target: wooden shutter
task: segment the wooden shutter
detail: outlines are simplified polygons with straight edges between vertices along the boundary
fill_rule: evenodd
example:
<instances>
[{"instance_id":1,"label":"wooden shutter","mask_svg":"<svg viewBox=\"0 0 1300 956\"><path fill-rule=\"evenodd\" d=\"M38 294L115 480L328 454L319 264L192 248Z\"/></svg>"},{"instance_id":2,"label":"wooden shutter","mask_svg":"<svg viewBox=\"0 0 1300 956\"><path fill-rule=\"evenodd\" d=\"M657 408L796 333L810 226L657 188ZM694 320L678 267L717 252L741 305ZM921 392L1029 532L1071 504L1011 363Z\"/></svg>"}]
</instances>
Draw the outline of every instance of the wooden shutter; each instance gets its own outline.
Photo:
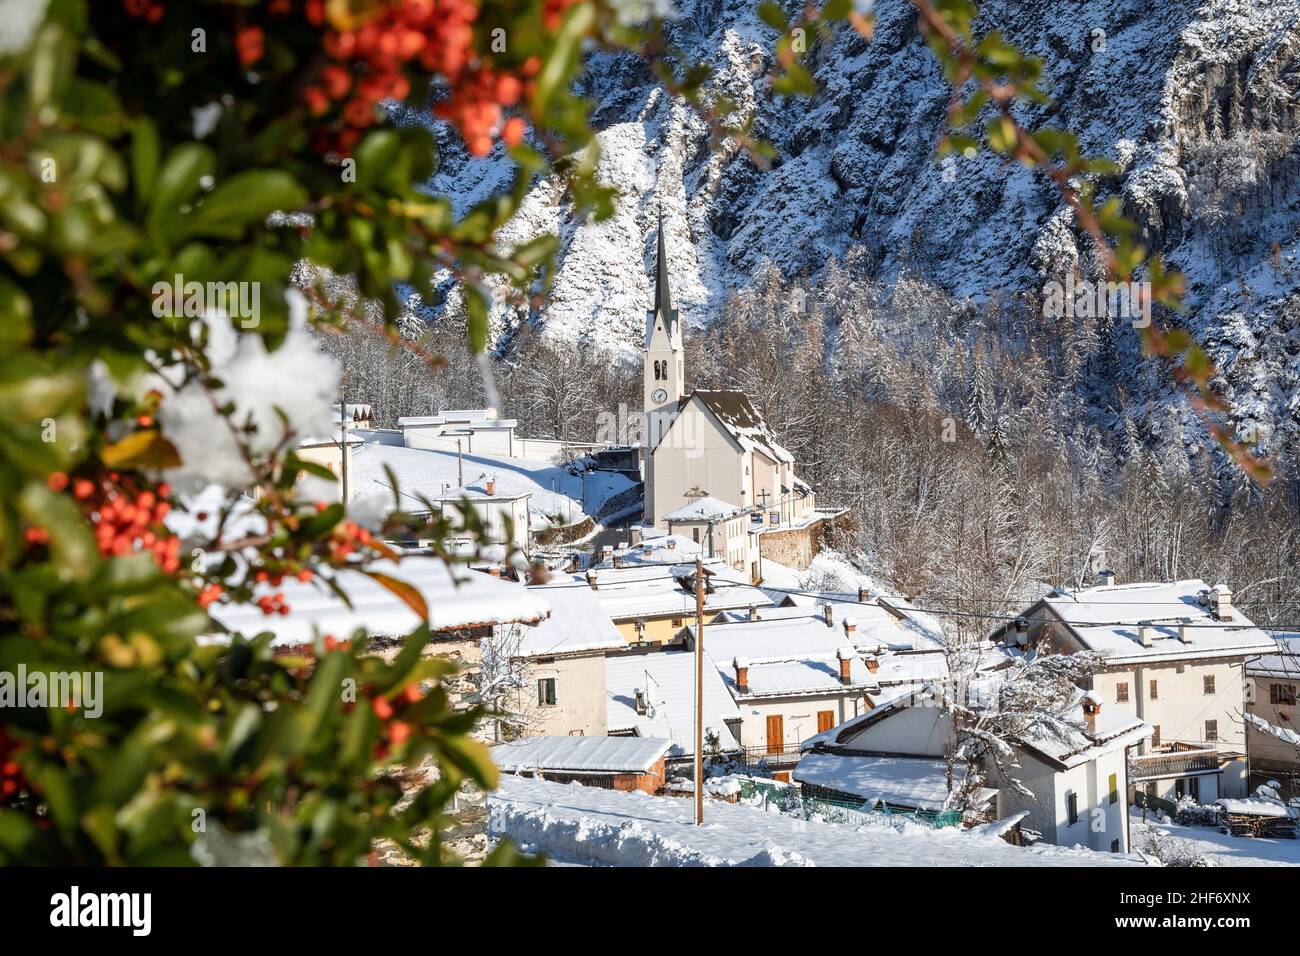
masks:
<instances>
[{"instance_id":1,"label":"wooden shutter","mask_svg":"<svg viewBox=\"0 0 1300 956\"><path fill-rule=\"evenodd\" d=\"M817 715L817 725L818 733L826 731L835 726L834 710L826 710L824 711L819 711Z\"/></svg>"},{"instance_id":2,"label":"wooden shutter","mask_svg":"<svg viewBox=\"0 0 1300 956\"><path fill-rule=\"evenodd\" d=\"M767 748L767 753L776 754L782 751L784 742L783 719L782 715L771 715L766 718Z\"/></svg>"}]
</instances>

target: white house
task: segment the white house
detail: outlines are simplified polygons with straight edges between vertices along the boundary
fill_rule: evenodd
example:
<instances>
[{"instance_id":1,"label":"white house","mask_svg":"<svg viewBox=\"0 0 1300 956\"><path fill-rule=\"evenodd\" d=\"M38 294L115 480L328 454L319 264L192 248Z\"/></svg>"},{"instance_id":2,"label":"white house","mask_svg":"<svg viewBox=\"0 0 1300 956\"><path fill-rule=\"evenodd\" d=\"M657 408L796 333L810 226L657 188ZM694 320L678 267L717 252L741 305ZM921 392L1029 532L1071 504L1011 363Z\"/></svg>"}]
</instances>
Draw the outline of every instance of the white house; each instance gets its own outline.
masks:
<instances>
[{"instance_id":1,"label":"white house","mask_svg":"<svg viewBox=\"0 0 1300 956\"><path fill-rule=\"evenodd\" d=\"M469 486L453 490L432 500L440 515L447 517L457 527L464 522L467 509L473 512L482 527L482 535L469 540L488 545L506 545L526 554L531 550L531 524L529 503L532 493L498 494L495 479L488 479L480 485Z\"/></svg>"},{"instance_id":2,"label":"white house","mask_svg":"<svg viewBox=\"0 0 1300 956\"><path fill-rule=\"evenodd\" d=\"M1207 804L1223 796L1244 797L1248 788L1245 661L1276 650L1272 640L1232 605L1230 590L1221 585L1210 589L1201 580L1116 585L1107 571L1102 585L1076 590L1058 589L1021 613L1020 620L996 630L994 638L1012 646L1066 653L1094 650L1105 662L1088 683L1102 701L1129 709L1153 728L1151 739L1135 760L1134 784L1146 795L1174 802L1185 794Z\"/></svg>"},{"instance_id":3,"label":"white house","mask_svg":"<svg viewBox=\"0 0 1300 956\"><path fill-rule=\"evenodd\" d=\"M1126 753L1145 739L1151 729L1130 713L1100 703L1081 691L1075 704L1078 729L1065 732L1062 740L1044 733L1014 741L1018 766L1009 772L1033 795L1022 794L991 765L987 784L976 795L983 803L983 819L1001 819L1022 813L1021 826L1039 832L1047 843L1121 853L1129 852ZM808 753L794 770L794 779L822 794L861 799L900 809L941 810L947 807L948 786L946 756L958 742L951 713L938 705L938 691L928 687L920 692L900 694L856 719L809 739L803 746Z\"/></svg>"},{"instance_id":4,"label":"white house","mask_svg":"<svg viewBox=\"0 0 1300 956\"><path fill-rule=\"evenodd\" d=\"M787 771L797 760L801 741L844 722L869 710L869 695L880 691L872 673L840 631L812 617L786 620L721 623L703 628L703 644L741 713L741 744L748 758ZM687 625L687 646L694 648L695 627Z\"/></svg>"},{"instance_id":5,"label":"white house","mask_svg":"<svg viewBox=\"0 0 1300 956\"><path fill-rule=\"evenodd\" d=\"M517 421L512 419L500 419L495 408L466 410L446 410L432 416L410 416L398 418L397 422L405 447L522 458L522 448L516 448L515 432Z\"/></svg>"}]
</instances>

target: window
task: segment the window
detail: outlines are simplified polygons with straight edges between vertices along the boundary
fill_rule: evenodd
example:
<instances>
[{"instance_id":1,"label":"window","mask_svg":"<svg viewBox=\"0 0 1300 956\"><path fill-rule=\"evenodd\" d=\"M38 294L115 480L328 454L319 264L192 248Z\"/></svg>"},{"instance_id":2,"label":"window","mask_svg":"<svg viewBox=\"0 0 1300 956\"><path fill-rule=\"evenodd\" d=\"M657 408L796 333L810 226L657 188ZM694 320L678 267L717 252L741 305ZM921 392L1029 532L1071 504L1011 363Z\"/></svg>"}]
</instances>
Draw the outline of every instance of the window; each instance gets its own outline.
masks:
<instances>
[{"instance_id":1,"label":"window","mask_svg":"<svg viewBox=\"0 0 1300 956\"><path fill-rule=\"evenodd\" d=\"M1129 701L1129 687L1127 682L1118 682L1116 685L1116 701L1121 703Z\"/></svg>"},{"instance_id":2,"label":"window","mask_svg":"<svg viewBox=\"0 0 1300 956\"><path fill-rule=\"evenodd\" d=\"M1078 812L1078 795L1070 792L1067 796L1067 820L1069 825L1073 825L1077 823L1079 819Z\"/></svg>"},{"instance_id":3,"label":"window","mask_svg":"<svg viewBox=\"0 0 1300 956\"><path fill-rule=\"evenodd\" d=\"M672 628L680 628L684 626L683 618L678 617L676 618L672 618L671 623Z\"/></svg>"},{"instance_id":4,"label":"window","mask_svg":"<svg viewBox=\"0 0 1300 956\"><path fill-rule=\"evenodd\" d=\"M1215 695L1215 678L1212 674L1203 676L1203 686L1205 695Z\"/></svg>"},{"instance_id":5,"label":"window","mask_svg":"<svg viewBox=\"0 0 1300 956\"><path fill-rule=\"evenodd\" d=\"M1111 853L1120 853L1120 839L1114 839L1111 843Z\"/></svg>"},{"instance_id":6,"label":"window","mask_svg":"<svg viewBox=\"0 0 1300 956\"><path fill-rule=\"evenodd\" d=\"M1151 744L1153 748L1160 746L1160 725L1152 725L1152 731Z\"/></svg>"},{"instance_id":7,"label":"window","mask_svg":"<svg viewBox=\"0 0 1300 956\"><path fill-rule=\"evenodd\" d=\"M1109 774L1108 783L1109 803L1113 805L1118 802L1118 781L1117 774Z\"/></svg>"},{"instance_id":8,"label":"window","mask_svg":"<svg viewBox=\"0 0 1300 956\"><path fill-rule=\"evenodd\" d=\"M541 706L554 706L556 703L556 678L546 678L537 680L538 698L538 704Z\"/></svg>"},{"instance_id":9,"label":"window","mask_svg":"<svg viewBox=\"0 0 1300 956\"><path fill-rule=\"evenodd\" d=\"M1217 724L1217 720L1205 720L1204 740L1207 742L1218 742Z\"/></svg>"},{"instance_id":10,"label":"window","mask_svg":"<svg viewBox=\"0 0 1300 956\"><path fill-rule=\"evenodd\" d=\"M1277 705L1295 705L1296 701L1296 689L1295 685L1287 684L1270 684L1270 703Z\"/></svg>"},{"instance_id":11,"label":"window","mask_svg":"<svg viewBox=\"0 0 1300 956\"><path fill-rule=\"evenodd\" d=\"M1149 699L1154 701L1158 699L1158 688L1157 681L1153 679L1149 683Z\"/></svg>"}]
</instances>

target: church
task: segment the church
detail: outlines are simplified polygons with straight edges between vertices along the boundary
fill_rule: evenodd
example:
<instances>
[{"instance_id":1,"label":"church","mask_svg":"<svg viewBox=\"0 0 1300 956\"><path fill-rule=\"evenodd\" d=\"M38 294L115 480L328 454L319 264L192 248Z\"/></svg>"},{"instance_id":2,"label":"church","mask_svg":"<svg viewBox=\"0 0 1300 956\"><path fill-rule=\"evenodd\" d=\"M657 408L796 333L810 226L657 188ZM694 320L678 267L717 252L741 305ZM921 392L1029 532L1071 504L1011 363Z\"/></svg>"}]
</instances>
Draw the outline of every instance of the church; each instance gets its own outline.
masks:
<instances>
[{"instance_id":1,"label":"church","mask_svg":"<svg viewBox=\"0 0 1300 956\"><path fill-rule=\"evenodd\" d=\"M724 558L733 569L747 573L754 582L760 581L762 556L797 567L806 567L817 550L818 528L830 515L818 511L811 487L796 475L793 455L781 446L745 392L730 390L686 390L681 324L676 310L672 306L662 218L658 229L653 308L647 316L643 346L645 419L643 457L645 488L644 525L688 535L704 546L705 554Z\"/></svg>"}]
</instances>

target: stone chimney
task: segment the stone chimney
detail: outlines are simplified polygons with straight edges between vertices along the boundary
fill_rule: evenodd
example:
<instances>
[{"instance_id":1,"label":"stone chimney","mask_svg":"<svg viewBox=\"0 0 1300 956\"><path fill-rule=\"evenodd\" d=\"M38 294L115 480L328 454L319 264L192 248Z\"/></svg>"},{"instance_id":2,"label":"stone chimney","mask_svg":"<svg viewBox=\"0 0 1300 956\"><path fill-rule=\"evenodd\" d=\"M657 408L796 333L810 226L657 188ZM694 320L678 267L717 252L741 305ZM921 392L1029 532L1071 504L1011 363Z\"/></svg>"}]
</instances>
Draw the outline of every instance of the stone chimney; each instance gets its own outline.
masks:
<instances>
[{"instance_id":1,"label":"stone chimney","mask_svg":"<svg viewBox=\"0 0 1300 956\"><path fill-rule=\"evenodd\" d=\"M873 597L871 589L864 587L858 587L858 603L869 603Z\"/></svg>"},{"instance_id":2,"label":"stone chimney","mask_svg":"<svg viewBox=\"0 0 1300 956\"><path fill-rule=\"evenodd\" d=\"M1138 625L1137 631L1140 644L1144 647L1152 647L1153 633L1154 629L1150 621L1141 621Z\"/></svg>"},{"instance_id":3,"label":"stone chimney","mask_svg":"<svg viewBox=\"0 0 1300 956\"><path fill-rule=\"evenodd\" d=\"M735 669L737 688L740 693L745 694L749 692L748 675L750 664L747 658L741 657L736 657L733 661L733 665Z\"/></svg>"},{"instance_id":4,"label":"stone chimney","mask_svg":"<svg viewBox=\"0 0 1300 956\"><path fill-rule=\"evenodd\" d=\"M592 590L598 590L598 573L596 569L589 569L586 575L587 582Z\"/></svg>"},{"instance_id":5,"label":"stone chimney","mask_svg":"<svg viewBox=\"0 0 1300 956\"><path fill-rule=\"evenodd\" d=\"M1083 708L1087 733L1091 736L1096 736L1097 732L1097 722L1102 705L1100 700L1090 692L1085 695L1083 703Z\"/></svg>"},{"instance_id":6,"label":"stone chimney","mask_svg":"<svg viewBox=\"0 0 1300 956\"><path fill-rule=\"evenodd\" d=\"M824 604L822 610L824 623L829 627L833 627L833 604L829 603Z\"/></svg>"},{"instance_id":7,"label":"stone chimney","mask_svg":"<svg viewBox=\"0 0 1300 956\"><path fill-rule=\"evenodd\" d=\"M486 492L487 496L495 496L495 478L487 479L486 486Z\"/></svg>"},{"instance_id":8,"label":"stone chimney","mask_svg":"<svg viewBox=\"0 0 1300 956\"><path fill-rule=\"evenodd\" d=\"M1229 621L1233 620L1232 601L1232 591L1226 586L1221 584L1215 586L1209 594L1210 606L1217 621Z\"/></svg>"},{"instance_id":9,"label":"stone chimney","mask_svg":"<svg viewBox=\"0 0 1300 956\"><path fill-rule=\"evenodd\" d=\"M855 638L857 627L855 618L851 616L846 616L843 621L843 628L847 639L853 641Z\"/></svg>"},{"instance_id":10,"label":"stone chimney","mask_svg":"<svg viewBox=\"0 0 1300 956\"><path fill-rule=\"evenodd\" d=\"M1192 639L1192 633L1187 622L1180 622L1177 629L1178 640L1185 644L1191 643Z\"/></svg>"},{"instance_id":11,"label":"stone chimney","mask_svg":"<svg viewBox=\"0 0 1300 956\"><path fill-rule=\"evenodd\" d=\"M1108 569L1099 571L1097 577L1097 584L1104 587L1115 586L1117 578L1114 572Z\"/></svg>"},{"instance_id":12,"label":"stone chimney","mask_svg":"<svg viewBox=\"0 0 1300 956\"><path fill-rule=\"evenodd\" d=\"M852 683L851 668L851 663L855 655L854 649L847 647L842 647L837 650L836 655L839 665L839 675L841 683L848 686Z\"/></svg>"}]
</instances>

